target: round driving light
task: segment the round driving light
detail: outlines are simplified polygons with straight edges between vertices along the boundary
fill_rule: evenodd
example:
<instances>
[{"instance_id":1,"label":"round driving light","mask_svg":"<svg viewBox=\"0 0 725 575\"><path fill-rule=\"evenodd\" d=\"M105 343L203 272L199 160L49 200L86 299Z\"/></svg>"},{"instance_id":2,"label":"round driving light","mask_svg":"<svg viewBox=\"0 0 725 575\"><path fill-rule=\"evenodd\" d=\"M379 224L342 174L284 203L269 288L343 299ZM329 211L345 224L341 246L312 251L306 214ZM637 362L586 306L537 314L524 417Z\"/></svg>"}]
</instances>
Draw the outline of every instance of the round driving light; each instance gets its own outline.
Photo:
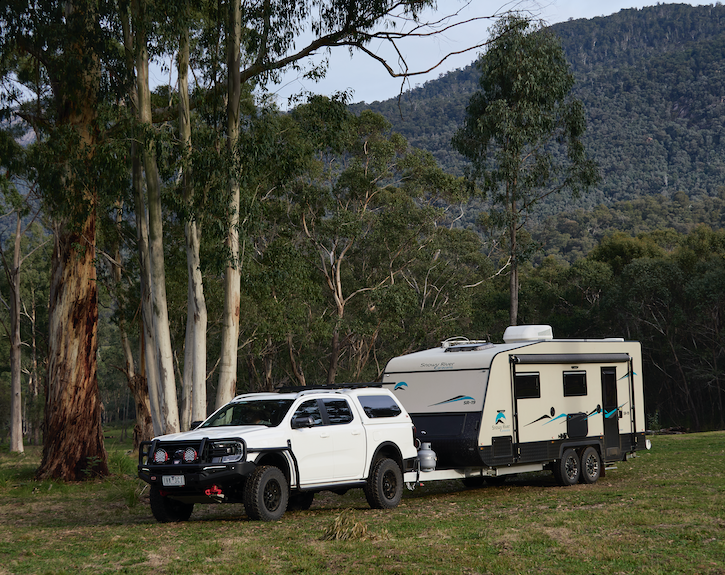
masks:
<instances>
[{"instance_id":1,"label":"round driving light","mask_svg":"<svg viewBox=\"0 0 725 575\"><path fill-rule=\"evenodd\" d=\"M197 451L190 447L185 450L185 451L183 455L183 459L185 463L191 463L197 460Z\"/></svg>"},{"instance_id":2,"label":"round driving light","mask_svg":"<svg viewBox=\"0 0 725 575\"><path fill-rule=\"evenodd\" d=\"M160 464L165 463L167 462L169 458L168 454L165 450L161 449L158 449L154 454L153 459L154 463Z\"/></svg>"}]
</instances>

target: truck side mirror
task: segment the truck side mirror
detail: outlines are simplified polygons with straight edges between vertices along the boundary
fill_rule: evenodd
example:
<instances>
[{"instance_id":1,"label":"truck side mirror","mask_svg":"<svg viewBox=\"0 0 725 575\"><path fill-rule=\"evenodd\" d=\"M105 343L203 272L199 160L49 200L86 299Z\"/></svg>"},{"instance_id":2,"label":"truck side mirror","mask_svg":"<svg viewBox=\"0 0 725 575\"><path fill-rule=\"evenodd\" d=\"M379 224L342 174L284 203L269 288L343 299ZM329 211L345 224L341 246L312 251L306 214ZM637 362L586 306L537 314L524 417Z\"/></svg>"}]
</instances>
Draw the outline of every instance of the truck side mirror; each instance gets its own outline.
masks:
<instances>
[{"instance_id":1,"label":"truck side mirror","mask_svg":"<svg viewBox=\"0 0 725 575\"><path fill-rule=\"evenodd\" d=\"M309 428L314 426L314 421L313 417L308 415L309 416L298 416L293 418L290 426L294 429Z\"/></svg>"}]
</instances>

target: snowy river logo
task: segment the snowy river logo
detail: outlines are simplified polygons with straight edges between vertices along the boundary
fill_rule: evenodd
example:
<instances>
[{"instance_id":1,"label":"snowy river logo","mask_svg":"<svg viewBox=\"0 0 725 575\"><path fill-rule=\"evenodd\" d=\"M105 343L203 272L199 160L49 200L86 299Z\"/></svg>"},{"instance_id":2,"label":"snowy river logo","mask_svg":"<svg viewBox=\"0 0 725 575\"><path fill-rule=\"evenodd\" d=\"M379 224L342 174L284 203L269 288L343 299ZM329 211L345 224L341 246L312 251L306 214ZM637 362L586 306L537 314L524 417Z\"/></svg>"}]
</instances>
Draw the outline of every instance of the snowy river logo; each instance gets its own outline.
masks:
<instances>
[{"instance_id":1,"label":"snowy river logo","mask_svg":"<svg viewBox=\"0 0 725 575\"><path fill-rule=\"evenodd\" d=\"M451 362L441 362L437 363L421 363L420 365L422 369L437 371L445 370L449 370L453 369L455 364Z\"/></svg>"},{"instance_id":2,"label":"snowy river logo","mask_svg":"<svg viewBox=\"0 0 725 575\"><path fill-rule=\"evenodd\" d=\"M405 390L408 388L408 384L405 382L397 382L394 387L394 391L395 391L400 389Z\"/></svg>"},{"instance_id":3,"label":"snowy river logo","mask_svg":"<svg viewBox=\"0 0 725 575\"><path fill-rule=\"evenodd\" d=\"M501 433L505 433L510 432L511 428L511 425L507 423L506 415L505 414L505 410L497 410L497 414L495 418L495 423L491 427L492 432Z\"/></svg>"}]
</instances>

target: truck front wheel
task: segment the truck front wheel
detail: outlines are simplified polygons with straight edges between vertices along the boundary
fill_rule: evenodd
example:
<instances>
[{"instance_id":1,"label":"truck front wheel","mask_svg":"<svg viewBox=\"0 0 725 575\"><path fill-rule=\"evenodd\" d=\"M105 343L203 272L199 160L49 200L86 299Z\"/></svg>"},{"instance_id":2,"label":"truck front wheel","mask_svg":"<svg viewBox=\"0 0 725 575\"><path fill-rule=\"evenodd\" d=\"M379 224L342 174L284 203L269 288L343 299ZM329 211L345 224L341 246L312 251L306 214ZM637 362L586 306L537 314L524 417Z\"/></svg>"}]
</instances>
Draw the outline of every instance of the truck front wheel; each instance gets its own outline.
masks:
<instances>
[{"instance_id":1,"label":"truck front wheel","mask_svg":"<svg viewBox=\"0 0 725 575\"><path fill-rule=\"evenodd\" d=\"M289 488L285 477L281 470L273 466L260 466L255 469L247 479L244 494L244 506L248 517L253 520L272 521L279 520L286 511L289 497Z\"/></svg>"},{"instance_id":2,"label":"truck front wheel","mask_svg":"<svg viewBox=\"0 0 725 575\"><path fill-rule=\"evenodd\" d=\"M377 460L373 467L365 488L365 493L367 501L371 508L376 509L391 509L397 506L402 498L403 488L403 478L401 469L396 462L388 458Z\"/></svg>"},{"instance_id":3,"label":"truck front wheel","mask_svg":"<svg viewBox=\"0 0 725 575\"><path fill-rule=\"evenodd\" d=\"M151 486L150 493L150 504L153 515L157 521L162 523L187 521L190 517L193 511L194 503L184 503L170 498L161 494L160 490L155 486Z\"/></svg>"}]
</instances>

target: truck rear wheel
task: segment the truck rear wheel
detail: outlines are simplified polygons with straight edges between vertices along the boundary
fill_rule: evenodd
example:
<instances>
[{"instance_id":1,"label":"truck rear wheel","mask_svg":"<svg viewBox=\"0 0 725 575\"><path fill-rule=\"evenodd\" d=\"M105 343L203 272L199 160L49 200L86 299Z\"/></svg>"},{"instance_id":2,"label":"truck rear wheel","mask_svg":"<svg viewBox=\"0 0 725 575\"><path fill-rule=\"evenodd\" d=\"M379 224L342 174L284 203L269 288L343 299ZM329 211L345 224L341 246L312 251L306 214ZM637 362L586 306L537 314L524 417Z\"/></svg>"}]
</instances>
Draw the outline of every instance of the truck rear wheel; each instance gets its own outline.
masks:
<instances>
[{"instance_id":1,"label":"truck rear wheel","mask_svg":"<svg viewBox=\"0 0 725 575\"><path fill-rule=\"evenodd\" d=\"M402 498L403 488L403 478L401 469L396 462L388 458L378 460L374 465L364 490L368 504L374 509L391 509L397 506Z\"/></svg>"},{"instance_id":2,"label":"truck rear wheel","mask_svg":"<svg viewBox=\"0 0 725 575\"><path fill-rule=\"evenodd\" d=\"M289 497L289 488L285 477L281 470L273 466L261 466L256 468L248 478L246 482L244 494L244 506L248 517L253 520L272 521L279 520L286 511Z\"/></svg>"},{"instance_id":3,"label":"truck rear wheel","mask_svg":"<svg viewBox=\"0 0 725 575\"><path fill-rule=\"evenodd\" d=\"M160 490L156 486L151 486L150 493L150 504L153 515L157 521L162 523L187 521L190 517L193 511L194 503L184 503L170 498L161 494Z\"/></svg>"},{"instance_id":4,"label":"truck rear wheel","mask_svg":"<svg viewBox=\"0 0 725 575\"><path fill-rule=\"evenodd\" d=\"M581 464L578 455L574 449L569 448L564 451L561 459L556 462L553 470L556 479L559 484L563 486L570 486L578 483L580 476Z\"/></svg>"},{"instance_id":5,"label":"truck rear wheel","mask_svg":"<svg viewBox=\"0 0 725 575\"><path fill-rule=\"evenodd\" d=\"M591 484L595 483L599 479L601 472L601 460L598 451L594 448L590 446L583 451L581 458L581 479L582 483Z\"/></svg>"}]
</instances>

